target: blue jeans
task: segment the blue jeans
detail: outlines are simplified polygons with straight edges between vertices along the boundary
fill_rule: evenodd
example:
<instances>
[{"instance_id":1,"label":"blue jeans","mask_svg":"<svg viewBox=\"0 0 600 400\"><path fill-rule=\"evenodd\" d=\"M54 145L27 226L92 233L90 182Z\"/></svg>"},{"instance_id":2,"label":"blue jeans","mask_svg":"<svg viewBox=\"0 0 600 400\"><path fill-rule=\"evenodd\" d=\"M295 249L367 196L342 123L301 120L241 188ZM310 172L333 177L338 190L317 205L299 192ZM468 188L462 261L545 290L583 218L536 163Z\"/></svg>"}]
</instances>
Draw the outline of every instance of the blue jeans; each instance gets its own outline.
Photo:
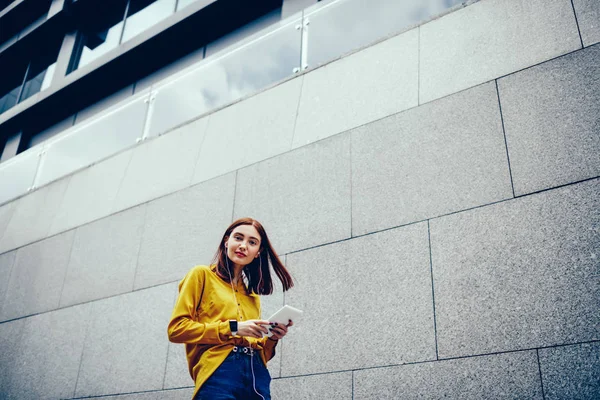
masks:
<instances>
[{"instance_id":1,"label":"blue jeans","mask_svg":"<svg viewBox=\"0 0 600 400\"><path fill-rule=\"evenodd\" d=\"M251 356L241 353L231 352L225 360L201 387L195 398L197 400L237 400L241 399L256 400L270 400L270 384L271 378L269 373L258 353Z\"/></svg>"}]
</instances>

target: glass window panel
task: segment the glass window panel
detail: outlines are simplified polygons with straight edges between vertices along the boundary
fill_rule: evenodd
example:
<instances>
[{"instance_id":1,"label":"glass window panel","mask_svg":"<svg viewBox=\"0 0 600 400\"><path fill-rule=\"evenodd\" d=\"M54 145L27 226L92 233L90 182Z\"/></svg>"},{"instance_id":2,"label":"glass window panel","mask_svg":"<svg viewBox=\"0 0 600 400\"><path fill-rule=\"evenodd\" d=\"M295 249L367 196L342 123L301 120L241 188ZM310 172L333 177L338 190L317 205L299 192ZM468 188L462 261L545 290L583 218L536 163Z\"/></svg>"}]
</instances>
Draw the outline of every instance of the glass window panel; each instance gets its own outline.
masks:
<instances>
[{"instance_id":1,"label":"glass window panel","mask_svg":"<svg viewBox=\"0 0 600 400\"><path fill-rule=\"evenodd\" d=\"M40 158L38 149L32 149L17 155L7 161L0 164L0 186L3 190L0 190L0 204L4 203L26 193L28 189L33 185Z\"/></svg>"},{"instance_id":2,"label":"glass window panel","mask_svg":"<svg viewBox=\"0 0 600 400\"><path fill-rule=\"evenodd\" d=\"M348 52L365 46L391 34L396 33L422 22L455 5L460 4L463 0L410 0L406 1L390 0L374 0L368 1L352 0L334 2L313 11L308 10L305 15L310 21L308 28L308 67L313 67L338 57Z\"/></svg>"},{"instance_id":3,"label":"glass window panel","mask_svg":"<svg viewBox=\"0 0 600 400\"><path fill-rule=\"evenodd\" d=\"M86 35L78 66L80 68L88 64L99 57L118 46L123 25L122 21L107 29Z\"/></svg>"},{"instance_id":4,"label":"glass window panel","mask_svg":"<svg viewBox=\"0 0 600 400\"><path fill-rule=\"evenodd\" d=\"M21 59L17 59L0 66L0 114L11 108L17 103L19 94L24 80L27 69L28 63L26 60Z\"/></svg>"},{"instance_id":5,"label":"glass window panel","mask_svg":"<svg viewBox=\"0 0 600 400\"><path fill-rule=\"evenodd\" d=\"M178 11L191 4L197 1L198 0L178 0L177 5L177 9Z\"/></svg>"},{"instance_id":6,"label":"glass window panel","mask_svg":"<svg viewBox=\"0 0 600 400\"><path fill-rule=\"evenodd\" d=\"M297 19L291 22L278 24L248 39L236 49L226 53L227 49L205 61L199 62L199 66L179 75L173 80L169 79L158 85L151 115L149 131L150 136L158 135L186 121L245 96L292 75L294 68L299 67L301 40L301 32L294 27L301 22Z\"/></svg>"},{"instance_id":7,"label":"glass window panel","mask_svg":"<svg viewBox=\"0 0 600 400\"><path fill-rule=\"evenodd\" d=\"M86 25L82 29L84 36L81 45L79 59L77 63L77 68L80 68L105 54L119 45L122 33L124 16L127 3L126 0L121 0L109 7L103 7L98 9L94 20L86 22Z\"/></svg>"},{"instance_id":8,"label":"glass window panel","mask_svg":"<svg viewBox=\"0 0 600 400\"><path fill-rule=\"evenodd\" d=\"M19 85L19 86L15 88L1 97L0 98L0 113L2 113L13 107L17 102L17 98L19 94L20 88L21 90L21 85Z\"/></svg>"},{"instance_id":9,"label":"glass window panel","mask_svg":"<svg viewBox=\"0 0 600 400\"><path fill-rule=\"evenodd\" d=\"M31 62L28 70L25 84L19 101L22 101L43 90L49 86L52 79L62 39L63 38L56 38L53 42L46 44L43 50L35 54L34 58Z\"/></svg>"},{"instance_id":10,"label":"glass window panel","mask_svg":"<svg viewBox=\"0 0 600 400\"><path fill-rule=\"evenodd\" d=\"M20 101L24 100L36 93L48 88L51 82L55 67L57 63L53 63L45 69L34 76L25 83L21 97Z\"/></svg>"},{"instance_id":11,"label":"glass window panel","mask_svg":"<svg viewBox=\"0 0 600 400\"><path fill-rule=\"evenodd\" d=\"M156 24L174 13L176 0L156 0L158 1L131 0L127 20L126 18L122 42L125 42L148 28Z\"/></svg>"},{"instance_id":12,"label":"glass window panel","mask_svg":"<svg viewBox=\"0 0 600 400\"><path fill-rule=\"evenodd\" d=\"M138 138L142 137L145 120L148 106L147 102L148 92L123 105L119 106L101 117L75 126L50 143L42 164L36 185L40 186L87 166L116 153L135 144Z\"/></svg>"}]
</instances>

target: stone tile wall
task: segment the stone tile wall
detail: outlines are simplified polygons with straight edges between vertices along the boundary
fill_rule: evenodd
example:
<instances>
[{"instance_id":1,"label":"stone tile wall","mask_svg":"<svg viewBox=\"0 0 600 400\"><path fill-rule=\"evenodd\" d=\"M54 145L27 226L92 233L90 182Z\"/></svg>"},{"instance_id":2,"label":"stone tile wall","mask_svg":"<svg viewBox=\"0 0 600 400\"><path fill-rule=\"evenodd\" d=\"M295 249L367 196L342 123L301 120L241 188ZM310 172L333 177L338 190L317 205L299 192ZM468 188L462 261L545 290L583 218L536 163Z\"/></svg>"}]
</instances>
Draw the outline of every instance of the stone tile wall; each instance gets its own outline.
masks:
<instances>
[{"instance_id":1,"label":"stone tile wall","mask_svg":"<svg viewBox=\"0 0 600 400\"><path fill-rule=\"evenodd\" d=\"M45 398L184 399L193 393L182 346L167 342L166 329L180 279L195 264L209 264L225 227L236 217L249 215L261 220L297 282L293 290L262 298L265 318L286 302L305 311L269 365L274 399L427 398L595 398L600 391L598 364L600 211L598 58L596 2L583 0L521 1L483 0L293 79L99 163L0 207L0 398Z\"/></svg>"}]
</instances>

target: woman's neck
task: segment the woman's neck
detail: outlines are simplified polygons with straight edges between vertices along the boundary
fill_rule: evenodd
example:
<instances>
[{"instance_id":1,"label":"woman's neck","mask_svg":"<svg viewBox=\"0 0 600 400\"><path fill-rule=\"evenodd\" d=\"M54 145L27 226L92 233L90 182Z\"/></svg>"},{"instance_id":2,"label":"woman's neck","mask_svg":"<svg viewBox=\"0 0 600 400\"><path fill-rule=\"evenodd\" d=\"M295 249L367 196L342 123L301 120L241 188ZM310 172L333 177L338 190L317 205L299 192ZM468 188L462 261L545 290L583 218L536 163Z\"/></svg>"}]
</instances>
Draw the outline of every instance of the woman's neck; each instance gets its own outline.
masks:
<instances>
[{"instance_id":1,"label":"woman's neck","mask_svg":"<svg viewBox=\"0 0 600 400\"><path fill-rule=\"evenodd\" d=\"M233 278L232 276L233 284L236 285L237 285L242 276L242 274L243 266L239 265L234 265L233 268Z\"/></svg>"}]
</instances>

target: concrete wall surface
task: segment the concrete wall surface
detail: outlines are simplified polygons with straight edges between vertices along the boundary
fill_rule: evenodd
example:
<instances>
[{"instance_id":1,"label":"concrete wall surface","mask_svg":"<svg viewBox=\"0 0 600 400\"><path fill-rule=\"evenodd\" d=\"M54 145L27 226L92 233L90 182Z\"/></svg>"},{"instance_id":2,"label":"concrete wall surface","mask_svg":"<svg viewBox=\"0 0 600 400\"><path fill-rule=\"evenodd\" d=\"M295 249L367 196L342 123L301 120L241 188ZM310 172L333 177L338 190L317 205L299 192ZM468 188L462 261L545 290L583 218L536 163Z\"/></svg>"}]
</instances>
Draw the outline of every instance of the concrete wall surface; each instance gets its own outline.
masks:
<instances>
[{"instance_id":1,"label":"concrete wall surface","mask_svg":"<svg viewBox=\"0 0 600 400\"><path fill-rule=\"evenodd\" d=\"M522 398L551 399L597 399L600 395L600 57L599 2L588 0L481 0L273 87L43 187L0 208L0 399L190 399L193 392L182 345L167 342L166 328L177 293L177 283L193 265L210 263L224 229L237 217L250 216L261 221L297 283L291 291L263 297L263 317L287 303L306 312L282 342L269 366L273 399Z\"/></svg>"}]
</instances>

